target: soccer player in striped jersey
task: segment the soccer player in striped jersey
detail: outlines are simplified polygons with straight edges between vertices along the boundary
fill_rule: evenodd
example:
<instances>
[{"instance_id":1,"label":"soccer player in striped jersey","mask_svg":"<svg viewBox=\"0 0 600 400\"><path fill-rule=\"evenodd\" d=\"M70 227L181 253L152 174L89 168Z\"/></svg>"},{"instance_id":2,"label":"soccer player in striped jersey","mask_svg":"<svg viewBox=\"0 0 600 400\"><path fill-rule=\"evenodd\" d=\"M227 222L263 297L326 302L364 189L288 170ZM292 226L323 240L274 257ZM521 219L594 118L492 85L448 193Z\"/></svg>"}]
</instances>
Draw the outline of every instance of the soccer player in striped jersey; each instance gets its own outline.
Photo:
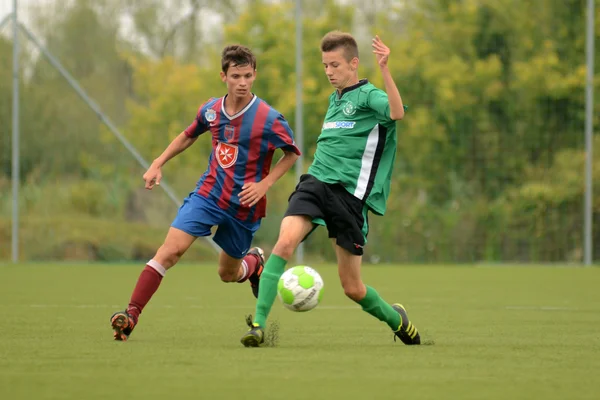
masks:
<instances>
[{"instance_id":1,"label":"soccer player in striped jersey","mask_svg":"<svg viewBox=\"0 0 600 400\"><path fill-rule=\"evenodd\" d=\"M223 49L221 78L227 87L227 94L219 98L212 98L202 104L193 122L169 144L165 151L155 160L143 176L147 190L159 185L162 176L161 167L169 160L188 148L204 133L209 133L213 149L208 161L208 167L197 183L196 187L184 201L171 225L163 244L141 272L126 310L113 314L110 320L114 333L114 339L124 341L128 339L144 308L158 288L167 271L174 266L197 238L211 235L211 227L218 226L213 240L222 248L219 258L218 272L223 282L250 282L253 294L257 297L260 278L264 265L264 257L261 248L250 248L255 233L259 227L266 210L266 191L292 167L300 153L294 142L293 133L283 116L251 91L256 75L256 59L250 49L238 44ZM270 171L273 156L276 149L281 149L284 155Z\"/></svg>"},{"instance_id":2,"label":"soccer player in striped jersey","mask_svg":"<svg viewBox=\"0 0 600 400\"><path fill-rule=\"evenodd\" d=\"M365 79L359 80L357 71L359 63L357 42L350 34L335 31L327 34L321 41L322 61L326 76L335 90L329 98L329 105L317 144L313 162L290 197L287 211L281 224L279 238L264 268L254 321L247 319L251 329L240 340L246 347L255 347L263 343L267 317L276 296L278 281L297 246L319 225L326 226L337 256L339 277L346 295L361 306L363 310L386 324L403 343L409 345L420 344L420 336L416 328L408 318L405 308L399 304L387 304L375 289L363 283L360 271L368 227L367 212L384 215L389 193L397 142L395 121L403 119L405 110L401 97L388 67L389 49L377 35L371 44L384 82L385 91L379 89Z\"/></svg>"}]
</instances>

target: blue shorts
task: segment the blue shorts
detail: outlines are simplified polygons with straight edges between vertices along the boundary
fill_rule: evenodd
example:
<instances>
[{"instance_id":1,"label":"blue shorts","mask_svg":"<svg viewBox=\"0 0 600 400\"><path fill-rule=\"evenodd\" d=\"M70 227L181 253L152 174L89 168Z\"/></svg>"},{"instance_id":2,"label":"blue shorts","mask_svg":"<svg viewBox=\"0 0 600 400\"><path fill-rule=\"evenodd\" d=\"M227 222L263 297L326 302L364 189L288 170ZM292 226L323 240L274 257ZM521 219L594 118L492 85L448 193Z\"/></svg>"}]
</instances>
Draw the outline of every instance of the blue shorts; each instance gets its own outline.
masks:
<instances>
[{"instance_id":1,"label":"blue shorts","mask_svg":"<svg viewBox=\"0 0 600 400\"><path fill-rule=\"evenodd\" d=\"M173 227L183 231L195 237L205 237L211 235L211 228L214 226L219 226L213 238L216 244L220 246L226 254L234 258L241 259L246 255L250 248L255 233L258 229L260 225L260 221L254 222L244 222L239 220L219 207L212 199L204 197L193 191L184 201L171 225Z\"/></svg>"}]
</instances>

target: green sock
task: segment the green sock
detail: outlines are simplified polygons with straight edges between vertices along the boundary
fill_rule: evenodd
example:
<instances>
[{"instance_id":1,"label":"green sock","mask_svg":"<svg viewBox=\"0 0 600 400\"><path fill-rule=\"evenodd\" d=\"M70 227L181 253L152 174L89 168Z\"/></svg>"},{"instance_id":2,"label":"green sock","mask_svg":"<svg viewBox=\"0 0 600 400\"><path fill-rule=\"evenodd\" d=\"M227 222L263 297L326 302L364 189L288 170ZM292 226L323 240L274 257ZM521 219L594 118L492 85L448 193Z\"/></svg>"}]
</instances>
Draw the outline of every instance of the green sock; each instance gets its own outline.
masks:
<instances>
[{"instance_id":1,"label":"green sock","mask_svg":"<svg viewBox=\"0 0 600 400\"><path fill-rule=\"evenodd\" d=\"M366 296L361 300L357 302L363 310L377 318L381 321L387 323L390 328L394 331L398 330L401 322L400 315L386 302L382 299L375 289L374 289L366 285L367 291Z\"/></svg>"},{"instance_id":2,"label":"green sock","mask_svg":"<svg viewBox=\"0 0 600 400\"><path fill-rule=\"evenodd\" d=\"M279 256L272 254L267 261L260 279L259 293L257 301L254 323L256 323L265 328L267 318L277 294L277 285L280 278L284 272L287 261Z\"/></svg>"}]
</instances>

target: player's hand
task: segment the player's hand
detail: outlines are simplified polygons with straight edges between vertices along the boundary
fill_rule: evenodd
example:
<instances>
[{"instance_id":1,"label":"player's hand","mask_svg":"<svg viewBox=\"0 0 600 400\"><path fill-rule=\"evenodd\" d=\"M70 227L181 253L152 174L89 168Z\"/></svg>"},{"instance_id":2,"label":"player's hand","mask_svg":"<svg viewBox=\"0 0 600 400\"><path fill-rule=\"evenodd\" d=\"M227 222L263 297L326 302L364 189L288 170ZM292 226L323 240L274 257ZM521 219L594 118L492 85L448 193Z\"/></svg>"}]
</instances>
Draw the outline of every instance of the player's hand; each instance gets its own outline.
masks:
<instances>
[{"instance_id":1,"label":"player's hand","mask_svg":"<svg viewBox=\"0 0 600 400\"><path fill-rule=\"evenodd\" d=\"M376 56L376 59L380 67L383 67L387 65L388 59L390 54L390 50L381 40L377 34L372 41L373 52Z\"/></svg>"},{"instance_id":2,"label":"player's hand","mask_svg":"<svg viewBox=\"0 0 600 400\"><path fill-rule=\"evenodd\" d=\"M145 189L151 190L156 185L160 185L160 180L162 179L162 175L161 168L152 164L143 176L145 183Z\"/></svg>"},{"instance_id":3,"label":"player's hand","mask_svg":"<svg viewBox=\"0 0 600 400\"><path fill-rule=\"evenodd\" d=\"M242 190L239 195L240 201L242 205L250 207L254 206L258 201L264 197L268 189L267 184L263 181L257 183L255 182L246 183L242 188Z\"/></svg>"}]
</instances>

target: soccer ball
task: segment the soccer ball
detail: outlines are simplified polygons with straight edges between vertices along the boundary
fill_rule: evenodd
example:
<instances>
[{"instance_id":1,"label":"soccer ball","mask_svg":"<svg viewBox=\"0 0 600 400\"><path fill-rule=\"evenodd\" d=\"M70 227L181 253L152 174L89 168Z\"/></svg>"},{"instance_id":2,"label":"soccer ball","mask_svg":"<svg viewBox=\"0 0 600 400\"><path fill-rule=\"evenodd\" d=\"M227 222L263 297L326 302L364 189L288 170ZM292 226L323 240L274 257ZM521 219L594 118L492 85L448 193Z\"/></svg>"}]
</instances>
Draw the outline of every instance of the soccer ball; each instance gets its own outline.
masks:
<instances>
[{"instance_id":1,"label":"soccer ball","mask_svg":"<svg viewBox=\"0 0 600 400\"><path fill-rule=\"evenodd\" d=\"M308 311L314 308L318 305L322 298L324 282L318 272L312 268L307 266L296 266L287 270L281 277L278 283L277 291L279 298L287 309L299 312Z\"/></svg>"}]
</instances>

